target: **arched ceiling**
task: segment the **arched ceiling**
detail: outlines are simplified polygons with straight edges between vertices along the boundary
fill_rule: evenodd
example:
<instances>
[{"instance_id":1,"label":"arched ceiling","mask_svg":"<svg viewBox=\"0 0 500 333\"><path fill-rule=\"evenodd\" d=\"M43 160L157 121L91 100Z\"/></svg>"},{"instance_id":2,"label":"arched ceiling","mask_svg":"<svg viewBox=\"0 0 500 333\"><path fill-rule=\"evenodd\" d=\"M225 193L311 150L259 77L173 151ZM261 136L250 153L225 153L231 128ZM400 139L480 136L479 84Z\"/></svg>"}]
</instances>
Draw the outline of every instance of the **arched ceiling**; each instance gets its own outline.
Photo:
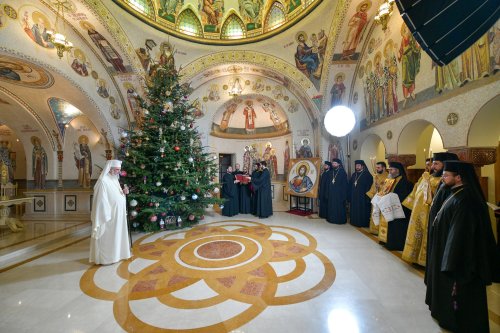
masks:
<instances>
[{"instance_id":1,"label":"arched ceiling","mask_svg":"<svg viewBox=\"0 0 500 333\"><path fill-rule=\"evenodd\" d=\"M174 46L176 63L181 69L185 81L190 81L195 87L223 75L230 75L230 68L240 67L255 77L261 77L284 85L303 107L314 124L321 119L322 104L327 93L331 75L329 59L333 54L340 32L347 29L346 13L350 6L359 6L358 1L342 0L327 1L301 0L301 13L308 14L293 16L294 26L286 25L286 29L275 29L272 34L255 39L248 39L244 45L222 46L217 47L180 40L154 29L122 9L118 5L143 2L136 0L111 1L91 0L31 0L20 2L13 0L5 0L0 6L4 13L0 36L6 43L0 49L6 55L44 68L54 80L53 86L38 90L33 99L33 87L18 86L0 81L1 90L16 97L29 107L19 107L24 113L28 109L35 110L39 117L40 127L45 128L46 140L51 140L50 134L56 125L47 103L49 97L61 98L78 108L95 123L95 127L107 131L114 142L118 142L120 128L129 128L134 120L134 104L132 95L143 92L144 77L148 72L148 66L159 59L162 45L168 43ZM305 33L308 45L312 45L313 34L324 31L328 41L323 52L318 77L313 80L312 75L298 65L296 56L299 33ZM42 16L47 26L64 32L76 47L59 59L54 48L48 47L35 39L33 33L37 20ZM56 27L57 3L70 3L63 19ZM185 0L178 2L193 7L198 0ZM161 1L149 0L157 12ZM298 2L294 0L280 1L286 7ZM269 11L274 1L263 1L264 6ZM117 112L122 116L116 117ZM236 0L231 2L235 6Z\"/></svg>"},{"instance_id":2,"label":"arched ceiling","mask_svg":"<svg viewBox=\"0 0 500 333\"><path fill-rule=\"evenodd\" d=\"M210 1L192 0L112 0L117 4L136 17L150 26L174 36L197 43L217 45L236 45L250 43L269 38L290 28L312 12L323 0L217 0Z\"/></svg>"}]
</instances>

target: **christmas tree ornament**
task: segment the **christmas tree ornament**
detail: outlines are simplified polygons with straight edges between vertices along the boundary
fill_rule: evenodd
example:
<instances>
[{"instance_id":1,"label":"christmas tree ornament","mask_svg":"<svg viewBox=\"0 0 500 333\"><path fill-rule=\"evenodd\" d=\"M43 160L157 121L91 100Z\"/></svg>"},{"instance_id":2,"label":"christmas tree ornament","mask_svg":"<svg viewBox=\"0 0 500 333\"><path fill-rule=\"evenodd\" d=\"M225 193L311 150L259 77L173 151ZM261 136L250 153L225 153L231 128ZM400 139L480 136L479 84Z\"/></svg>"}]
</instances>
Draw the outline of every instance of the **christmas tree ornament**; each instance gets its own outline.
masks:
<instances>
[{"instance_id":1,"label":"christmas tree ornament","mask_svg":"<svg viewBox=\"0 0 500 333\"><path fill-rule=\"evenodd\" d=\"M138 212L134 210L132 211L130 212L132 213L130 213L132 217L136 217L138 214Z\"/></svg>"},{"instance_id":2,"label":"christmas tree ornament","mask_svg":"<svg viewBox=\"0 0 500 333\"><path fill-rule=\"evenodd\" d=\"M144 114L147 115L149 115L149 111L148 110L144 110Z\"/></svg>"},{"instance_id":3,"label":"christmas tree ornament","mask_svg":"<svg viewBox=\"0 0 500 333\"><path fill-rule=\"evenodd\" d=\"M162 212L161 215L162 216L164 216L162 217L166 216L167 213L166 212Z\"/></svg>"},{"instance_id":4,"label":"christmas tree ornament","mask_svg":"<svg viewBox=\"0 0 500 333\"><path fill-rule=\"evenodd\" d=\"M191 214L188 216L188 218L191 222L192 221L195 219L195 215Z\"/></svg>"},{"instance_id":5,"label":"christmas tree ornament","mask_svg":"<svg viewBox=\"0 0 500 333\"><path fill-rule=\"evenodd\" d=\"M188 160L189 163L193 163L194 159L191 157L189 157Z\"/></svg>"},{"instance_id":6,"label":"christmas tree ornament","mask_svg":"<svg viewBox=\"0 0 500 333\"><path fill-rule=\"evenodd\" d=\"M133 207L137 206L138 203L137 200L133 199L129 202L129 204L132 208Z\"/></svg>"},{"instance_id":7,"label":"christmas tree ornament","mask_svg":"<svg viewBox=\"0 0 500 333\"><path fill-rule=\"evenodd\" d=\"M219 193L219 188L217 187L215 187L213 191L215 193Z\"/></svg>"},{"instance_id":8,"label":"christmas tree ornament","mask_svg":"<svg viewBox=\"0 0 500 333\"><path fill-rule=\"evenodd\" d=\"M160 223L160 228L163 229L164 229L165 225L165 221L162 219L161 218L159 225Z\"/></svg>"},{"instance_id":9,"label":"christmas tree ornament","mask_svg":"<svg viewBox=\"0 0 500 333\"><path fill-rule=\"evenodd\" d=\"M202 215L198 218L201 220L204 220L205 216L204 218L204 215Z\"/></svg>"},{"instance_id":10,"label":"christmas tree ornament","mask_svg":"<svg viewBox=\"0 0 500 333\"><path fill-rule=\"evenodd\" d=\"M155 215L151 216L150 221L152 222L156 222L157 221L157 217L158 216Z\"/></svg>"},{"instance_id":11,"label":"christmas tree ornament","mask_svg":"<svg viewBox=\"0 0 500 333\"><path fill-rule=\"evenodd\" d=\"M158 186L158 187L162 185L161 181L157 181L159 182L156 182L156 186Z\"/></svg>"},{"instance_id":12,"label":"christmas tree ornament","mask_svg":"<svg viewBox=\"0 0 500 333\"><path fill-rule=\"evenodd\" d=\"M180 151L180 147L179 146L175 146L174 149L176 152Z\"/></svg>"},{"instance_id":13,"label":"christmas tree ornament","mask_svg":"<svg viewBox=\"0 0 500 333\"><path fill-rule=\"evenodd\" d=\"M122 177L126 177L127 175L127 174L126 170L121 170L120 175Z\"/></svg>"},{"instance_id":14,"label":"christmas tree ornament","mask_svg":"<svg viewBox=\"0 0 500 333\"><path fill-rule=\"evenodd\" d=\"M126 138L128 136L128 132L124 131L121 132L121 137L124 138Z\"/></svg>"},{"instance_id":15,"label":"christmas tree ornament","mask_svg":"<svg viewBox=\"0 0 500 333\"><path fill-rule=\"evenodd\" d=\"M160 147L159 151L162 153L164 153L165 149L165 147Z\"/></svg>"},{"instance_id":16,"label":"christmas tree ornament","mask_svg":"<svg viewBox=\"0 0 500 333\"><path fill-rule=\"evenodd\" d=\"M156 208L158 208L160 204L159 202L155 202L155 204L154 204Z\"/></svg>"},{"instance_id":17,"label":"christmas tree ornament","mask_svg":"<svg viewBox=\"0 0 500 333\"><path fill-rule=\"evenodd\" d=\"M153 206L153 202L150 202L149 205L151 208Z\"/></svg>"},{"instance_id":18,"label":"christmas tree ornament","mask_svg":"<svg viewBox=\"0 0 500 333\"><path fill-rule=\"evenodd\" d=\"M180 129L184 131L186 128L183 124L182 126L181 124Z\"/></svg>"},{"instance_id":19,"label":"christmas tree ornament","mask_svg":"<svg viewBox=\"0 0 500 333\"><path fill-rule=\"evenodd\" d=\"M185 196L181 196L180 199L182 201L183 201L187 198Z\"/></svg>"},{"instance_id":20,"label":"christmas tree ornament","mask_svg":"<svg viewBox=\"0 0 500 333\"><path fill-rule=\"evenodd\" d=\"M198 199L198 195L194 194L193 193L192 198L193 200L197 200Z\"/></svg>"}]
</instances>

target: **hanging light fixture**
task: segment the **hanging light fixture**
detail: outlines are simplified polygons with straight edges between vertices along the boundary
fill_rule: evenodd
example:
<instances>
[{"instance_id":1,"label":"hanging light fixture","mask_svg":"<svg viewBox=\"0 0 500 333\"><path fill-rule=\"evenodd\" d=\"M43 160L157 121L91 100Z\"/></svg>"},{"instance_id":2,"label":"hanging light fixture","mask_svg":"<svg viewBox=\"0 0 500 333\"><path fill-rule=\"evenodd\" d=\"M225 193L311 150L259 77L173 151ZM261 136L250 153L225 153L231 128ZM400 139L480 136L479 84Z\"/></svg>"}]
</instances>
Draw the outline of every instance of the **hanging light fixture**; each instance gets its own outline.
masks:
<instances>
[{"instance_id":1,"label":"hanging light fixture","mask_svg":"<svg viewBox=\"0 0 500 333\"><path fill-rule=\"evenodd\" d=\"M379 7L379 8L376 15L374 19L376 23L380 24L382 25L382 29L384 32L387 28L388 23L389 19L392 14L393 10L393 5L395 1L396 0L383 0Z\"/></svg>"},{"instance_id":2,"label":"hanging light fixture","mask_svg":"<svg viewBox=\"0 0 500 333\"><path fill-rule=\"evenodd\" d=\"M59 18L61 17L63 24L63 32L65 27L64 11L69 9L70 3L66 0L57 0L52 2L56 8L57 7L56 19L54 27L54 31L47 31L48 38L52 42L56 49L58 57L62 59L64 52L70 51L74 45L68 41L65 35L57 31L58 27Z\"/></svg>"}]
</instances>

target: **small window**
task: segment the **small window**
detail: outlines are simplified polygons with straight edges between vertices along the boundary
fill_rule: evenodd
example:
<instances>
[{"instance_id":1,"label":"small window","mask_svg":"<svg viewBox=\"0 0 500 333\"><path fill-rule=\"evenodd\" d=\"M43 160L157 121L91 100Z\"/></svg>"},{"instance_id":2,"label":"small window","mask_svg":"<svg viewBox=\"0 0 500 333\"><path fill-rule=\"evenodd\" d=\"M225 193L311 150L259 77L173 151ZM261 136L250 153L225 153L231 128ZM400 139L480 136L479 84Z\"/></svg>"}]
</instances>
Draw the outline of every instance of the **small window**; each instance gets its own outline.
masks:
<instances>
[{"instance_id":1,"label":"small window","mask_svg":"<svg viewBox=\"0 0 500 333\"><path fill-rule=\"evenodd\" d=\"M178 31L192 36L203 37L203 31L201 23L199 19L193 11L189 7L187 9L181 12L178 17L176 29Z\"/></svg>"},{"instance_id":2,"label":"small window","mask_svg":"<svg viewBox=\"0 0 500 333\"><path fill-rule=\"evenodd\" d=\"M278 2L274 2L266 18L265 25L265 31L270 31L275 29L280 26L286 22L286 19L285 10L282 4Z\"/></svg>"},{"instance_id":3,"label":"small window","mask_svg":"<svg viewBox=\"0 0 500 333\"><path fill-rule=\"evenodd\" d=\"M245 35L245 30L243 21L236 15L232 13L225 21L222 27L221 34L221 39L237 39L244 38L246 34Z\"/></svg>"},{"instance_id":4,"label":"small window","mask_svg":"<svg viewBox=\"0 0 500 333\"><path fill-rule=\"evenodd\" d=\"M125 0L126 3L135 10L152 19L154 19L155 15L154 14L154 8L152 3L151 0Z\"/></svg>"}]
</instances>

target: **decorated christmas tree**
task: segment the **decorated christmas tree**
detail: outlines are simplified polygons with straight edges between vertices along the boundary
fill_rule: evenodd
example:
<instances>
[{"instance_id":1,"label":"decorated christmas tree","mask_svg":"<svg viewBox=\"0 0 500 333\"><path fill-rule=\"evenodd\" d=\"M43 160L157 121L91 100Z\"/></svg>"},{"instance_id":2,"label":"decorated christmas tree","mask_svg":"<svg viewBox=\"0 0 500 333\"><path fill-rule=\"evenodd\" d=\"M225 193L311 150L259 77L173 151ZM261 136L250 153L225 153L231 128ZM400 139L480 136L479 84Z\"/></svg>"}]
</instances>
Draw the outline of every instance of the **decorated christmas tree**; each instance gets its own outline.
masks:
<instances>
[{"instance_id":1,"label":"decorated christmas tree","mask_svg":"<svg viewBox=\"0 0 500 333\"><path fill-rule=\"evenodd\" d=\"M123 156L122 175L122 182L130 188L128 199L130 223L135 230L153 231L161 229L172 229L194 224L204 217L205 209L222 201L214 196L219 190L219 184L214 183L217 167L215 163L216 158L202 147L200 137L194 124L196 110L188 97L192 90L188 84L180 84L180 78L173 62L167 61L160 65L156 65L148 79L145 98L137 97L142 107L136 114L136 128L123 132L120 149Z\"/></svg>"}]
</instances>

